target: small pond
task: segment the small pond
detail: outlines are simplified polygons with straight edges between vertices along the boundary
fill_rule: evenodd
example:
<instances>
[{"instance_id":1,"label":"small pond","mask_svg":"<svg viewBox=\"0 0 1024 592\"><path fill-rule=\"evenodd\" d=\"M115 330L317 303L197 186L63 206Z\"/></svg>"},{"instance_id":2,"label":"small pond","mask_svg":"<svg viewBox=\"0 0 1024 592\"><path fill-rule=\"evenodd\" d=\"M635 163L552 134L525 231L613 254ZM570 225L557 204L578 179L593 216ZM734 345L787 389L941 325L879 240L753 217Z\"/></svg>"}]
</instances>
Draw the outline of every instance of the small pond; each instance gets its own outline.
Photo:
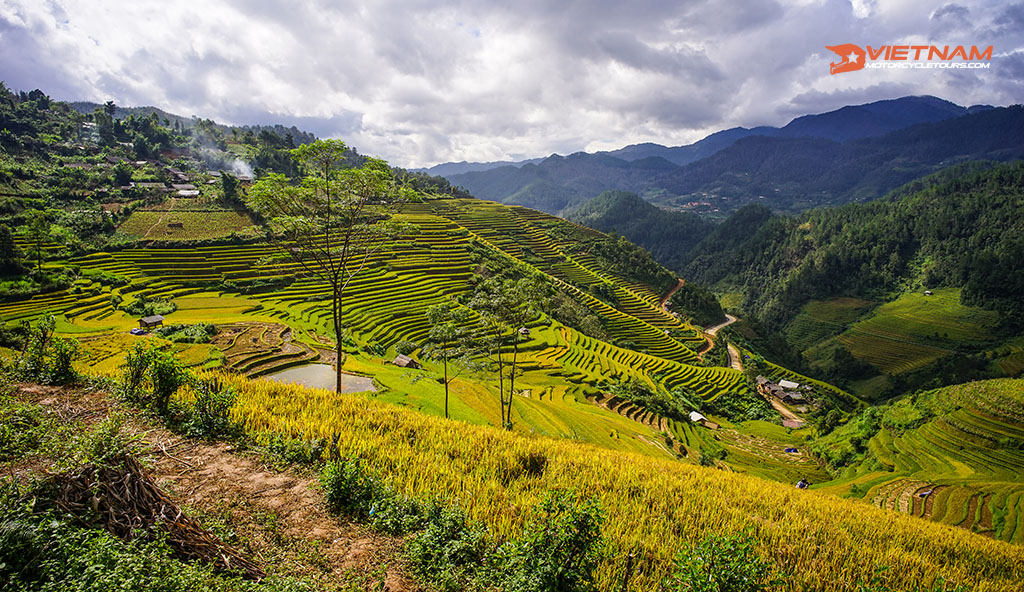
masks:
<instances>
[{"instance_id":1,"label":"small pond","mask_svg":"<svg viewBox=\"0 0 1024 592\"><path fill-rule=\"evenodd\" d=\"M315 388L334 390L336 378L335 371L332 365L319 363L293 367L264 376L263 378L284 383L297 384ZM342 378L343 388L342 392L349 393L372 391L376 390L370 378L348 374L344 374Z\"/></svg>"}]
</instances>

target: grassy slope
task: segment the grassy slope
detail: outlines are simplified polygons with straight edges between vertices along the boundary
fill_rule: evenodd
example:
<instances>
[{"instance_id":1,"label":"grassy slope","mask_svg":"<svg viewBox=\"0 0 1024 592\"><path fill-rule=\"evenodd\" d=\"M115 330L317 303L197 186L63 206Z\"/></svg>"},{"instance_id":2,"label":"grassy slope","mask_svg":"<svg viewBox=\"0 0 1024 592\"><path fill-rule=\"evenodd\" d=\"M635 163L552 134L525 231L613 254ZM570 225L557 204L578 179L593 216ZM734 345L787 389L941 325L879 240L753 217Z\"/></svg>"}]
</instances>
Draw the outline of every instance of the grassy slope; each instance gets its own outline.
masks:
<instances>
[{"instance_id":1,"label":"grassy slope","mask_svg":"<svg viewBox=\"0 0 1024 592\"><path fill-rule=\"evenodd\" d=\"M995 312L960 304L960 289L935 289L931 297L919 292L906 292L894 300L873 308L871 302L853 298L839 298L809 302L786 328L787 340L800 350L811 363L822 361L832 348L842 347L856 358L872 365L881 374L879 378L860 381L854 385L854 393L867 398L886 384L885 375L894 375L919 369L964 347L994 350L996 358L1004 358L1007 369L1014 370L1016 349L1010 344L1002 344L994 335L999 323L999 315Z\"/></svg>"},{"instance_id":2,"label":"grassy slope","mask_svg":"<svg viewBox=\"0 0 1024 592\"><path fill-rule=\"evenodd\" d=\"M977 590L1015 590L1024 576L1024 549L940 524L925 522L851 501L731 473L604 449L573 441L525 435L436 418L357 397L238 379L233 383L242 395L234 411L253 429L281 430L311 437L338 436L343 454L362 457L370 468L389 477L396 488L411 495L444 497L458 502L476 519L485 522L503 536L517 531L545 490L568 489L598 497L609 519L604 529L609 553L597 572L601 590L619 589L629 552L638 556L630 590L653 590L669 568L671 557L680 546L707 533L754 529L761 552L787 573L786 590L846 590L859 579L866 580L878 565L890 566L892 590L904 590L939 575ZM540 454L546 459L546 468L540 476L524 472L524 459Z\"/></svg>"}]
</instances>

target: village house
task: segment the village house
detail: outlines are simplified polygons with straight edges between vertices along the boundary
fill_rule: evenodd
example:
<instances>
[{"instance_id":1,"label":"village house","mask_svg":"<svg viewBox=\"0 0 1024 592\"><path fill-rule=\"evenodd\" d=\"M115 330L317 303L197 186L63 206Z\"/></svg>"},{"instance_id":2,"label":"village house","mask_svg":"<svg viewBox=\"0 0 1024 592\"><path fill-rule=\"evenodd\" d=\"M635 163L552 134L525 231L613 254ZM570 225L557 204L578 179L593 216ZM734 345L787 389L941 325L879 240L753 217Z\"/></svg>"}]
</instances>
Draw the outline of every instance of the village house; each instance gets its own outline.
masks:
<instances>
[{"instance_id":1,"label":"village house","mask_svg":"<svg viewBox=\"0 0 1024 592\"><path fill-rule=\"evenodd\" d=\"M689 419L691 423L695 423L703 426L713 430L719 428L718 424L709 420L705 416L700 413L696 411L691 411L689 415Z\"/></svg>"},{"instance_id":2,"label":"village house","mask_svg":"<svg viewBox=\"0 0 1024 592\"><path fill-rule=\"evenodd\" d=\"M804 404L807 400L805 394L798 391L801 390L807 392L813 390L807 386L802 387L799 383L787 380L782 380L777 383L775 383L762 376L758 376L756 380L758 392L766 397L773 398L787 404Z\"/></svg>"},{"instance_id":3,"label":"village house","mask_svg":"<svg viewBox=\"0 0 1024 592\"><path fill-rule=\"evenodd\" d=\"M398 354L392 363L397 366L401 367L406 368L418 369L420 367L419 363L415 360L406 355L402 354Z\"/></svg>"},{"instance_id":4,"label":"village house","mask_svg":"<svg viewBox=\"0 0 1024 592\"><path fill-rule=\"evenodd\" d=\"M152 328L162 326L165 319L165 317L161 315L151 315L153 316L144 317L139 320L139 324L141 329L148 330Z\"/></svg>"}]
</instances>

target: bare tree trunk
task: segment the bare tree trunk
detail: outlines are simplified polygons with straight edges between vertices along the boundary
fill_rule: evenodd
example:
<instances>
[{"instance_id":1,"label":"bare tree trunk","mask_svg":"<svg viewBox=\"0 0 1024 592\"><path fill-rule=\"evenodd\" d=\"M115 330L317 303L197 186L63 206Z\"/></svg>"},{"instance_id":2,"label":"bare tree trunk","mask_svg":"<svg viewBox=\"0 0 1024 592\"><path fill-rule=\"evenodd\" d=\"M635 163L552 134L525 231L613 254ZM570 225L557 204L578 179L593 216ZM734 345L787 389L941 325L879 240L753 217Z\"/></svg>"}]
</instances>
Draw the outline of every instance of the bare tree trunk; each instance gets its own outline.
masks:
<instances>
[{"instance_id":1,"label":"bare tree trunk","mask_svg":"<svg viewBox=\"0 0 1024 592\"><path fill-rule=\"evenodd\" d=\"M501 350L501 342L500 338L495 338L498 367L499 387L499 398L501 414L501 418L502 428L506 425L505 409L504 388L503 362Z\"/></svg>"},{"instance_id":2,"label":"bare tree trunk","mask_svg":"<svg viewBox=\"0 0 1024 592\"><path fill-rule=\"evenodd\" d=\"M444 361L444 375L445 397L445 418L448 419L449 417L449 385L447 364L448 358L447 352L444 352L443 363Z\"/></svg>"},{"instance_id":3,"label":"bare tree trunk","mask_svg":"<svg viewBox=\"0 0 1024 592\"><path fill-rule=\"evenodd\" d=\"M340 294L336 289L334 295L332 308L332 312L336 341L336 392L340 394L343 389L342 375L343 357L343 334L341 320L341 303Z\"/></svg>"},{"instance_id":4,"label":"bare tree trunk","mask_svg":"<svg viewBox=\"0 0 1024 592\"><path fill-rule=\"evenodd\" d=\"M514 389L516 368L517 364L518 348L519 335L516 332L513 337L513 345L514 347L510 378L510 388L508 401L507 418L507 428L511 428L512 423L511 418L513 399L515 391Z\"/></svg>"}]
</instances>

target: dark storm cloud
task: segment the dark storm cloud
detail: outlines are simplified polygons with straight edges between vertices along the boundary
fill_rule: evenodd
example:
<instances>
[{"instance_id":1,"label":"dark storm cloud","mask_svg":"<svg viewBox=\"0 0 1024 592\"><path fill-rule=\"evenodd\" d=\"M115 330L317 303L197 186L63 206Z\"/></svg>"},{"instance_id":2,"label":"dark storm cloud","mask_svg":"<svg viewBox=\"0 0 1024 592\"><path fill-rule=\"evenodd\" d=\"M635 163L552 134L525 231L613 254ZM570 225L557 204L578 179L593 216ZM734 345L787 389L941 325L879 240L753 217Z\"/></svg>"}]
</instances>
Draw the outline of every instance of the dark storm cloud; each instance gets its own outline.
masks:
<instances>
[{"instance_id":1,"label":"dark storm cloud","mask_svg":"<svg viewBox=\"0 0 1024 592\"><path fill-rule=\"evenodd\" d=\"M120 104L153 104L174 112L236 123L281 123L344 139L364 153L381 155L400 165L426 165L445 160L490 160L612 148L639 141L681 144L731 125L784 125L792 116L908 94L933 94L962 103L1013 103L1023 93L1024 4L970 0L935 2L848 0L753 0L525 1L503 6L483 0L431 1L423 0L333 1L207 0L201 8L148 0L116 5L75 0L59 3L34 0L0 1L0 78L15 89L41 88L58 99L114 100ZM826 45L841 43L975 43L996 46L992 70L973 72L860 72L830 77Z\"/></svg>"}]
</instances>

